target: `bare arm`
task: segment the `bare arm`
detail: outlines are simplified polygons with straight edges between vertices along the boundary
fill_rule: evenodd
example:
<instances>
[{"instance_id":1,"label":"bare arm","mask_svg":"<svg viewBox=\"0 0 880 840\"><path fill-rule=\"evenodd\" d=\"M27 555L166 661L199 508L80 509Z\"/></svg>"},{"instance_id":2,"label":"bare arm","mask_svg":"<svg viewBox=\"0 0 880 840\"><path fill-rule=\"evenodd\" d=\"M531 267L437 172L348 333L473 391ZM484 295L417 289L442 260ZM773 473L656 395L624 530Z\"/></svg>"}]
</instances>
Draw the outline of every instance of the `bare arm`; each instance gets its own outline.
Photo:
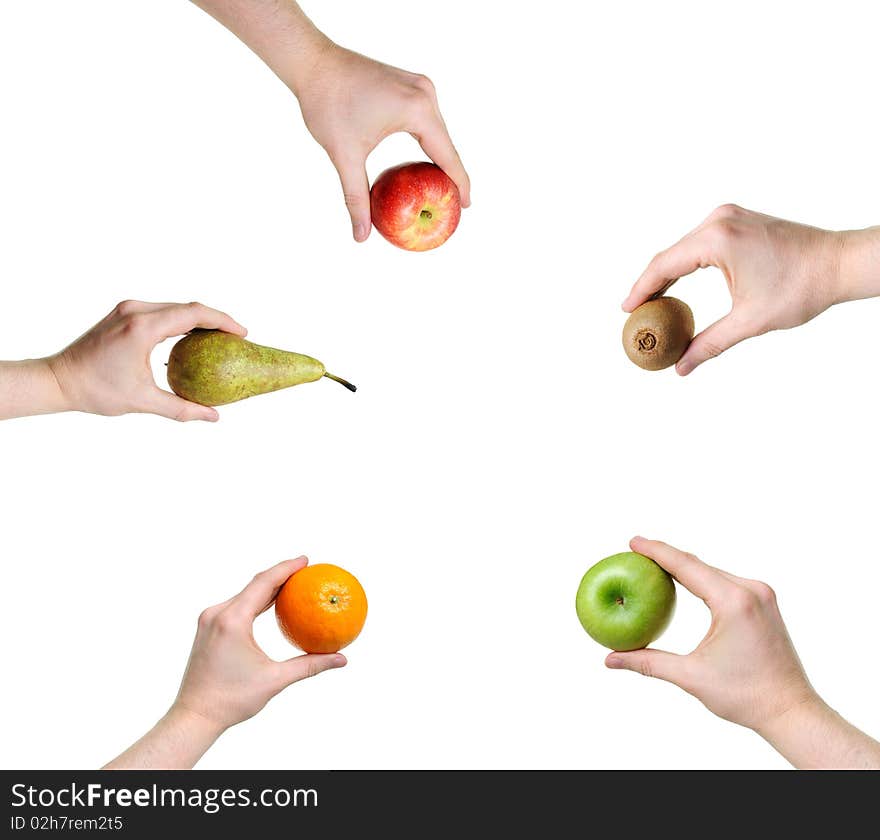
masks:
<instances>
[{"instance_id":1,"label":"bare arm","mask_svg":"<svg viewBox=\"0 0 880 840\"><path fill-rule=\"evenodd\" d=\"M880 769L880 743L852 725L818 697L809 702L796 706L762 726L757 727L756 731L794 766L801 769Z\"/></svg>"},{"instance_id":2,"label":"bare arm","mask_svg":"<svg viewBox=\"0 0 880 840\"><path fill-rule=\"evenodd\" d=\"M870 298L880 296L880 225L862 230L845 232L846 242L842 256L841 269L838 282L837 302Z\"/></svg>"},{"instance_id":3,"label":"bare arm","mask_svg":"<svg viewBox=\"0 0 880 840\"><path fill-rule=\"evenodd\" d=\"M121 754L106 765L103 769L192 769L222 733L222 729L212 722L173 706L164 717L146 734Z\"/></svg>"},{"instance_id":4,"label":"bare arm","mask_svg":"<svg viewBox=\"0 0 880 840\"><path fill-rule=\"evenodd\" d=\"M36 359L20 361L0 361L0 420L42 414L59 412L68 410L68 405L47 359Z\"/></svg>"},{"instance_id":5,"label":"bare arm","mask_svg":"<svg viewBox=\"0 0 880 840\"><path fill-rule=\"evenodd\" d=\"M323 35L293 0L192 0L196 4L233 33L269 66L297 96L319 56L332 45L330 39Z\"/></svg>"}]
</instances>

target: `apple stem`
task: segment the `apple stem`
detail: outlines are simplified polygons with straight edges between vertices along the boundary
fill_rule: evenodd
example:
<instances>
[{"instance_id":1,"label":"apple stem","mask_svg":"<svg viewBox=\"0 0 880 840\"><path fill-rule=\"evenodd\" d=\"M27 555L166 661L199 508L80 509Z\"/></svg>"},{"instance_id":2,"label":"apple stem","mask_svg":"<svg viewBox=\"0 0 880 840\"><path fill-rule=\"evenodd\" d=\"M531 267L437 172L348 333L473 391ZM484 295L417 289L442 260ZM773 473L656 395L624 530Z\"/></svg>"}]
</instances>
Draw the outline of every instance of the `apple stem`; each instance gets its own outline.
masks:
<instances>
[{"instance_id":1,"label":"apple stem","mask_svg":"<svg viewBox=\"0 0 880 840\"><path fill-rule=\"evenodd\" d=\"M345 380L331 373L324 371L326 372L322 375L342 385L352 392L356 392L356 386Z\"/></svg>"}]
</instances>

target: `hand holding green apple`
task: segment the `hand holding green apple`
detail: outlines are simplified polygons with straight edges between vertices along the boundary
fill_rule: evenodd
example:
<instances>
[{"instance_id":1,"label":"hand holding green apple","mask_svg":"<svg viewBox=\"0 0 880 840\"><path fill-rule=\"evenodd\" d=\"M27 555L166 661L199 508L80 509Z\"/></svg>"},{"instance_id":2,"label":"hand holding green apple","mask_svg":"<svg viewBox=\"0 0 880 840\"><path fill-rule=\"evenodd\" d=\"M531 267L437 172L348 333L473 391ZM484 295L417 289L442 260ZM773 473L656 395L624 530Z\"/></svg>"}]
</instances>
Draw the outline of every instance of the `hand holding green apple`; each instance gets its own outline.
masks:
<instances>
[{"instance_id":1,"label":"hand holding green apple","mask_svg":"<svg viewBox=\"0 0 880 840\"><path fill-rule=\"evenodd\" d=\"M706 603L713 615L708 634L691 654L681 655L653 649L613 652L605 660L609 668L630 670L672 682L699 699L710 711L723 718L759 731L781 715L800 704L819 700L807 678L784 624L772 589L762 582L740 578L705 564L696 557L678 550L666 544L637 537L630 542L632 550L651 558L683 586Z\"/></svg>"},{"instance_id":2,"label":"hand holding green apple","mask_svg":"<svg viewBox=\"0 0 880 840\"><path fill-rule=\"evenodd\" d=\"M577 607L583 626L599 643L619 649L606 656L608 668L630 670L673 683L697 698L716 715L754 730L797 768L880 769L880 744L840 716L820 698L807 679L781 617L773 591L762 582L740 578L710 566L666 544L637 537L629 543L633 551L608 557L586 572L578 592ZM713 615L709 631L694 651L682 656L656 649L636 649L663 632L675 605L672 578L705 602Z\"/></svg>"}]
</instances>

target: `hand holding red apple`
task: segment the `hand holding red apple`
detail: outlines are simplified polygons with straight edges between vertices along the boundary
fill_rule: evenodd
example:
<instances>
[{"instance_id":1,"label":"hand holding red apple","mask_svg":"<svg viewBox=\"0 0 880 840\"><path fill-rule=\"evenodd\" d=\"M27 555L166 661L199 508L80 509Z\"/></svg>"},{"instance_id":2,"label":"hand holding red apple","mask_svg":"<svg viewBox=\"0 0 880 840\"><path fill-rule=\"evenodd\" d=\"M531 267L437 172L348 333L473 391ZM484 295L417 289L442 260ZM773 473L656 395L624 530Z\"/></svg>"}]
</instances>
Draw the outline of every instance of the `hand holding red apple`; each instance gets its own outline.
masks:
<instances>
[{"instance_id":1,"label":"hand holding red apple","mask_svg":"<svg viewBox=\"0 0 880 840\"><path fill-rule=\"evenodd\" d=\"M299 100L305 122L311 134L327 152L339 174L356 242L366 241L371 229L370 189L365 166L367 157L384 138L396 132L406 132L415 137L424 151L454 182L460 195L462 208L470 205L470 185L468 176L448 132L439 108L433 83L426 77L389 66L331 43L324 44L309 73L302 78L288 82Z\"/></svg>"}]
</instances>

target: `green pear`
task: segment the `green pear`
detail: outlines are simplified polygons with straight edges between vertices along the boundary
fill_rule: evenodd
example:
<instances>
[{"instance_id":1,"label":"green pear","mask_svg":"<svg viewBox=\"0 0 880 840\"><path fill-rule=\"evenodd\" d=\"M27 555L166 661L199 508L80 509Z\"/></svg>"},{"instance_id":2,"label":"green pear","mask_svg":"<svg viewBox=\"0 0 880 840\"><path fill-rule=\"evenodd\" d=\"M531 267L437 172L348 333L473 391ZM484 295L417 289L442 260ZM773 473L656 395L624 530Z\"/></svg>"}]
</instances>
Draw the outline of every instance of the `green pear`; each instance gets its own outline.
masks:
<instances>
[{"instance_id":1,"label":"green pear","mask_svg":"<svg viewBox=\"0 0 880 840\"><path fill-rule=\"evenodd\" d=\"M216 330L197 329L183 337L172 348L167 367L167 379L174 393L186 400L208 406L218 406L327 377L355 392L355 386L327 372L321 362L309 356L259 345L232 334Z\"/></svg>"}]
</instances>

